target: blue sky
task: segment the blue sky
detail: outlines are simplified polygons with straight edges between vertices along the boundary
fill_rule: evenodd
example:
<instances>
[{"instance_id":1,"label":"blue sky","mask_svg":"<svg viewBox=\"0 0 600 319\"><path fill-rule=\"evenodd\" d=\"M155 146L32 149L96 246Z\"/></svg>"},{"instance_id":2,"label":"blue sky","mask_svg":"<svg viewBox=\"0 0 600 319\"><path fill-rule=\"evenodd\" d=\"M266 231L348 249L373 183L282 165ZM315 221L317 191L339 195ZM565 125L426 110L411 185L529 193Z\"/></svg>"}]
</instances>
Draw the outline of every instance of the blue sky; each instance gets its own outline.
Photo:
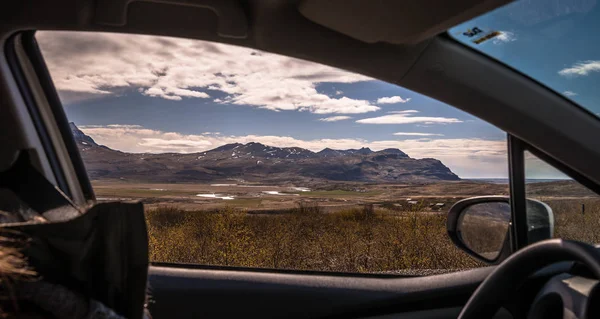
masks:
<instances>
[{"instance_id":1,"label":"blue sky","mask_svg":"<svg viewBox=\"0 0 600 319\"><path fill-rule=\"evenodd\" d=\"M399 140L414 138L410 135L393 135L399 132L429 134L438 134L447 138L473 138L504 140L505 134L492 126L464 112L429 98L381 81L372 81L340 85L331 83L322 83L317 86L317 90L325 93L336 89L348 92L343 95L355 99L374 101L382 110L361 114L343 114L352 118L330 122L319 121L339 114L317 114L306 111L282 111L276 112L268 109L228 104L218 104L209 99L200 100L187 98L180 101L173 101L145 96L134 90L127 90L116 96L76 102L67 106L68 117L80 126L119 124L139 125L152 129L185 134L200 134L204 132L217 132L227 135L255 134L260 135L279 135L283 133L300 139L337 138L356 138L374 140L392 137ZM428 117L453 118L462 122L445 124L425 124L425 122L411 124L377 125L358 123L356 121L387 115L391 112L410 110L417 110ZM408 103L378 104L376 99L387 96L399 96L412 99ZM212 95L216 93L208 91Z\"/></svg>"},{"instance_id":2,"label":"blue sky","mask_svg":"<svg viewBox=\"0 0 600 319\"><path fill-rule=\"evenodd\" d=\"M126 152L200 152L226 143L255 141L275 146L298 146L317 151L326 147L337 149L369 147L375 150L392 147L398 148L415 158L433 157L439 159L461 177L505 177L507 173L505 133L470 115L445 104L394 85L325 66L249 49L199 41L158 37L99 33L39 32L37 37L69 118L100 143ZM453 29L449 32L459 40L529 74L577 102L599 112L599 95L595 89L600 73L600 40L592 30L597 30L600 17L594 1L564 1L549 9L534 2L513 4ZM498 31L499 35L479 45L472 44L462 33L477 26L485 32ZM552 178L557 174L545 172L529 177Z\"/></svg>"},{"instance_id":3,"label":"blue sky","mask_svg":"<svg viewBox=\"0 0 600 319\"><path fill-rule=\"evenodd\" d=\"M566 94L569 98L596 114L600 113L600 95L598 91L600 64L600 11L596 0L562 0L550 2L542 0L534 1L518 1L451 29L449 33L458 40L499 60L515 68L539 81L560 93ZM462 34L466 30L477 27L487 31L505 31L502 41L494 38L478 45L473 43L470 38Z\"/></svg>"}]
</instances>

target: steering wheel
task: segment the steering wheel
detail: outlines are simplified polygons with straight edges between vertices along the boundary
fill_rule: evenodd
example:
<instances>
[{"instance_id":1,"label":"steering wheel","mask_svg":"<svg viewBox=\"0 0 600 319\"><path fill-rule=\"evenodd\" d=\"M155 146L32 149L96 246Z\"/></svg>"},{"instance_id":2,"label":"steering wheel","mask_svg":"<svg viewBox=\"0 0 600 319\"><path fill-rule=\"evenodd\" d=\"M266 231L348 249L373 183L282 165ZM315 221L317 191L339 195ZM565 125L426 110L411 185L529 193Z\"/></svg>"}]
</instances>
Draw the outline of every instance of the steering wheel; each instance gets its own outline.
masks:
<instances>
[{"instance_id":1,"label":"steering wheel","mask_svg":"<svg viewBox=\"0 0 600 319\"><path fill-rule=\"evenodd\" d=\"M596 279L600 279L600 252L592 246L584 243L574 241L558 239L550 239L533 244L518 251L503 262L483 281L470 298L462 310L458 318L467 319L492 318L504 302L524 283L526 279L536 271L553 263L564 261L577 261L587 266ZM535 300L527 318L596 318L590 314L588 301L593 289L599 286L598 281L577 277L579 284L566 281L565 277L556 276L557 280L550 280L542 290L545 296L551 296L550 302L539 302L536 312L536 301L540 301L540 294ZM539 308L542 304L552 308L552 312L545 311ZM572 296L576 292L577 297Z\"/></svg>"}]
</instances>

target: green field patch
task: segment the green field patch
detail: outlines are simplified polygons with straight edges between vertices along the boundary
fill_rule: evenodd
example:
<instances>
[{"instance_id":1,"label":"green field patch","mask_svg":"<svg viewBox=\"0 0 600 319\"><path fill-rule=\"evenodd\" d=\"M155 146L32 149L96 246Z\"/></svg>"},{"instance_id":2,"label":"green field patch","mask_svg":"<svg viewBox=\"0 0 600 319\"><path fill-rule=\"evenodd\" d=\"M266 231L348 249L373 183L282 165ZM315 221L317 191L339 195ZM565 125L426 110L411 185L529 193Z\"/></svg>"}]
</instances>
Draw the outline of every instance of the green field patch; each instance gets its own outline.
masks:
<instances>
[{"instance_id":1,"label":"green field patch","mask_svg":"<svg viewBox=\"0 0 600 319\"><path fill-rule=\"evenodd\" d=\"M262 201L260 198L239 198L237 199L229 200L225 202L223 206L244 207L254 208L260 206Z\"/></svg>"},{"instance_id":2,"label":"green field patch","mask_svg":"<svg viewBox=\"0 0 600 319\"><path fill-rule=\"evenodd\" d=\"M301 196L306 197L329 197L350 196L370 196L379 195L383 193L380 191L370 191L362 192L342 190L330 190L326 191L320 191L298 192L294 193Z\"/></svg>"},{"instance_id":3,"label":"green field patch","mask_svg":"<svg viewBox=\"0 0 600 319\"><path fill-rule=\"evenodd\" d=\"M178 190L172 190L164 189L166 190L143 189L111 189L97 188L94 190L97 196L114 197L149 197L172 196L188 196L197 194L198 192Z\"/></svg>"}]
</instances>

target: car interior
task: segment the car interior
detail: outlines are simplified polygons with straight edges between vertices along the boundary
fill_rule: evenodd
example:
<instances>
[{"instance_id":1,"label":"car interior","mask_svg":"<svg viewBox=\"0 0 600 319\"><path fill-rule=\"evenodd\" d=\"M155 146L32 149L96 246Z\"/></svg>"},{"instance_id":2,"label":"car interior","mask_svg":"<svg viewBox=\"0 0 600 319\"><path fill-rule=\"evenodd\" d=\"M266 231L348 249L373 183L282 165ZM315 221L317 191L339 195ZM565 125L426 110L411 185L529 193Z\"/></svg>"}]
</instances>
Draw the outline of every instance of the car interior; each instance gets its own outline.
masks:
<instances>
[{"instance_id":1,"label":"car interior","mask_svg":"<svg viewBox=\"0 0 600 319\"><path fill-rule=\"evenodd\" d=\"M600 150L598 116L529 76L454 39L448 29L512 3L507 0L410 1L306 0L110 0L26 0L0 2L0 146L0 202L0 209L9 212L23 203L41 215L40 220L4 222L3 231L10 238L21 232L31 238L23 252L30 264L45 279L99 301L126 318L142 318L145 305L153 318L466 318L598 318L599 312L600 251L593 245L554 237L552 210L542 202L525 198L524 152L534 154L600 195ZM144 208L141 203L97 202L66 116L35 37L36 30L102 32L166 36L229 44L311 61L369 76L413 91L454 106L507 132L510 196L490 196L461 200L449 209L447 220L448 236L456 246L488 266L468 270L425 276L413 276L263 269L149 262ZM471 206L480 204L501 207L507 226L496 253L480 251L469 243L463 223Z\"/></svg>"}]
</instances>

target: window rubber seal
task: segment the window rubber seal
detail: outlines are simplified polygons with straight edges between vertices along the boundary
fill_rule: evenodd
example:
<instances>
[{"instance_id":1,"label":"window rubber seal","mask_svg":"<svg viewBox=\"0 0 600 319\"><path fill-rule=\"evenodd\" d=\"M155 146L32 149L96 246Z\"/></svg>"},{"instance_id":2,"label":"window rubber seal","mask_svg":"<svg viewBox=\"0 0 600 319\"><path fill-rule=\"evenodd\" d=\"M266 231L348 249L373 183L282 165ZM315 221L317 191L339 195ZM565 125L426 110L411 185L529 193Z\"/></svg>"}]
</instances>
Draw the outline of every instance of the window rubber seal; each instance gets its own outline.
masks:
<instances>
[{"instance_id":1,"label":"window rubber seal","mask_svg":"<svg viewBox=\"0 0 600 319\"><path fill-rule=\"evenodd\" d=\"M78 149L62 104L55 87L48 69L35 38L35 30L29 30L21 33L23 48L37 76L37 79L42 89L54 118L74 170L81 190L86 200L95 200L95 195L80 153Z\"/></svg>"}]
</instances>

